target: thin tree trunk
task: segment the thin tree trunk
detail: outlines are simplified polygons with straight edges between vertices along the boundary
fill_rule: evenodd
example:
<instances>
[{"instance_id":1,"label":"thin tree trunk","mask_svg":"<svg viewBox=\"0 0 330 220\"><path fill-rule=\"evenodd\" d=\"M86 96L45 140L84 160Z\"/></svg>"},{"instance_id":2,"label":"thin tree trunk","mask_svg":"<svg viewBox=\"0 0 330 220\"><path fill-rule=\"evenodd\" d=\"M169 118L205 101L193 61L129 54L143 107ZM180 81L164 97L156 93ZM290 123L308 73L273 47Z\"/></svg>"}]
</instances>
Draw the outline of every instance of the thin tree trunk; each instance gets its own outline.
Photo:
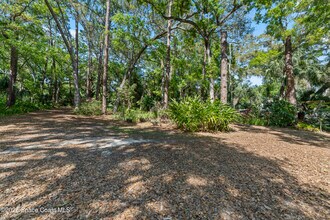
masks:
<instances>
[{"instance_id":1,"label":"thin tree trunk","mask_svg":"<svg viewBox=\"0 0 330 220\"><path fill-rule=\"evenodd\" d=\"M203 100L207 99L205 84L206 74L207 57L207 53L206 46L204 46L204 54L202 66L202 81L200 91L201 96Z\"/></svg>"},{"instance_id":2,"label":"thin tree trunk","mask_svg":"<svg viewBox=\"0 0 330 220\"><path fill-rule=\"evenodd\" d=\"M52 58L51 72L52 76L52 86L53 86L51 91L52 97L52 103L54 104L58 104L58 100L56 100L56 96L58 87L57 83L56 66L55 58L53 56ZM51 20L52 19L48 18L49 26L50 42L50 46L54 48L55 46L55 39L53 39L53 35L52 28Z\"/></svg>"},{"instance_id":3,"label":"thin tree trunk","mask_svg":"<svg viewBox=\"0 0 330 220\"><path fill-rule=\"evenodd\" d=\"M104 64L103 73L102 92L103 90L102 97L102 113L105 115L107 111L107 77L108 67L109 49L109 25L110 7L110 0L107 0L106 3L106 10L105 33L105 39L104 43L105 47L104 52Z\"/></svg>"},{"instance_id":4,"label":"thin tree trunk","mask_svg":"<svg viewBox=\"0 0 330 220\"><path fill-rule=\"evenodd\" d=\"M296 99L295 82L293 70L292 51L292 49L291 36L288 36L285 41L285 66L286 84L286 91L285 96L286 100L290 102L291 104L296 105L297 103Z\"/></svg>"},{"instance_id":5,"label":"thin tree trunk","mask_svg":"<svg viewBox=\"0 0 330 220\"><path fill-rule=\"evenodd\" d=\"M131 71L129 68L128 70L125 74L119 87L117 92L117 96L114 104L113 112L116 113L118 110L119 105L120 101L120 93L124 87L127 79L131 73L130 71Z\"/></svg>"},{"instance_id":6,"label":"thin tree trunk","mask_svg":"<svg viewBox=\"0 0 330 220\"><path fill-rule=\"evenodd\" d=\"M102 71L102 66L103 62L102 64L103 52L103 47L101 43L100 48L98 60L98 72L96 86L96 100L99 100L100 92L100 86Z\"/></svg>"},{"instance_id":7,"label":"thin tree trunk","mask_svg":"<svg viewBox=\"0 0 330 220\"><path fill-rule=\"evenodd\" d=\"M76 109L78 106L79 108L80 100L79 83L79 77L78 79L79 73L79 29L78 14L76 15L75 24L75 29L76 27L75 34L75 55L75 65L76 67L74 73L74 82L75 90L74 101Z\"/></svg>"},{"instance_id":8,"label":"thin tree trunk","mask_svg":"<svg viewBox=\"0 0 330 220\"><path fill-rule=\"evenodd\" d=\"M167 45L166 64L166 71L164 81L164 97L163 108L166 109L168 108L169 90L169 86L171 74L171 36L172 20L170 19L168 20L167 29ZM171 17L172 12L172 8L173 0L171 0L169 1L168 12L168 17Z\"/></svg>"},{"instance_id":9,"label":"thin tree trunk","mask_svg":"<svg viewBox=\"0 0 330 220\"><path fill-rule=\"evenodd\" d=\"M227 40L227 32L225 31L221 31L221 101L222 103L227 104L227 93L228 95L227 86L228 68L228 64L227 49L228 45Z\"/></svg>"},{"instance_id":10,"label":"thin tree trunk","mask_svg":"<svg viewBox=\"0 0 330 220\"><path fill-rule=\"evenodd\" d=\"M58 91L58 85L56 71L56 65L55 60L53 57L51 69L53 81L52 97L52 102L56 104L58 103L56 99L57 89Z\"/></svg>"},{"instance_id":11,"label":"thin tree trunk","mask_svg":"<svg viewBox=\"0 0 330 220\"><path fill-rule=\"evenodd\" d=\"M52 7L48 1L49 0L44 0L46 5L50 12L54 20L59 31L64 42L69 53L73 70L74 88L75 88L74 103L75 107L78 108L80 104L80 94L79 83L78 70L78 66L76 62L77 60L75 55L74 48L71 43L69 39L68 41L69 33L65 34L60 22L59 21L57 16ZM78 50L78 47L75 49ZM78 35L78 33L75 34ZM78 39L78 37L75 38Z\"/></svg>"},{"instance_id":12,"label":"thin tree trunk","mask_svg":"<svg viewBox=\"0 0 330 220\"><path fill-rule=\"evenodd\" d=\"M92 60L91 52L92 54L91 49L91 45L92 44L88 43L88 64L86 76L86 97L89 101L92 97L91 80L91 71L92 61L91 58Z\"/></svg>"},{"instance_id":13,"label":"thin tree trunk","mask_svg":"<svg viewBox=\"0 0 330 220\"><path fill-rule=\"evenodd\" d=\"M16 80L17 76L18 66L18 55L17 48L13 46L11 48L10 71L10 78L8 88L8 93L7 106L9 107L14 105L16 100L15 87Z\"/></svg>"},{"instance_id":14,"label":"thin tree trunk","mask_svg":"<svg viewBox=\"0 0 330 220\"><path fill-rule=\"evenodd\" d=\"M161 87L162 103L164 103L165 91L165 79L166 71L162 71L163 74L162 75ZM164 68L164 61L161 56L160 61L160 69L163 70Z\"/></svg>"},{"instance_id":15,"label":"thin tree trunk","mask_svg":"<svg viewBox=\"0 0 330 220\"><path fill-rule=\"evenodd\" d=\"M214 80L213 76L210 76L209 81L209 93L210 101L213 103L215 99ZM205 43L206 52L207 62L207 66L210 67L211 61L211 53L210 44L209 40L206 40Z\"/></svg>"}]
</instances>

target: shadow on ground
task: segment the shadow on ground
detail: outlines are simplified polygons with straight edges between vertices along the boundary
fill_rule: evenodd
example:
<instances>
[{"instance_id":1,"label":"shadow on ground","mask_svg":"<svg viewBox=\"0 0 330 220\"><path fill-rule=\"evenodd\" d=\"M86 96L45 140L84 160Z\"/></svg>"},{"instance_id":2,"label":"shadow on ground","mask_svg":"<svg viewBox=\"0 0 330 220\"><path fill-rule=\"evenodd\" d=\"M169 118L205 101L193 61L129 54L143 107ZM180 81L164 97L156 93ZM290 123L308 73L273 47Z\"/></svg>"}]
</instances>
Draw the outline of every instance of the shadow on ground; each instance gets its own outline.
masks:
<instances>
[{"instance_id":1,"label":"shadow on ground","mask_svg":"<svg viewBox=\"0 0 330 220\"><path fill-rule=\"evenodd\" d=\"M329 193L319 188L301 184L294 176L289 173L276 161L248 152L238 145L227 145L221 138L195 136L174 131L154 128L134 129L126 125L100 118L77 117L64 110L35 113L2 122L1 126L8 129L0 131L0 154L0 166L1 181L0 188L0 207L19 207L20 212L6 211L0 212L3 218L25 218L40 217L46 219L88 218L97 219L101 218L118 219L288 219L326 219L330 214ZM110 154L104 154L105 149L84 146L88 141L94 142L96 138L141 138L152 140L152 142L113 147L105 150ZM308 142L321 147L323 141L315 134L315 140L306 140L295 131L289 135L292 139L288 139L288 134L274 129L275 135L283 136L283 141L290 141ZM83 144L53 145L68 140L87 141ZM42 213L41 208L68 208L68 212L51 211ZM23 208L39 210L39 212L23 213ZM14 127L23 127L18 132ZM1 138L13 135L11 139Z\"/></svg>"}]
</instances>

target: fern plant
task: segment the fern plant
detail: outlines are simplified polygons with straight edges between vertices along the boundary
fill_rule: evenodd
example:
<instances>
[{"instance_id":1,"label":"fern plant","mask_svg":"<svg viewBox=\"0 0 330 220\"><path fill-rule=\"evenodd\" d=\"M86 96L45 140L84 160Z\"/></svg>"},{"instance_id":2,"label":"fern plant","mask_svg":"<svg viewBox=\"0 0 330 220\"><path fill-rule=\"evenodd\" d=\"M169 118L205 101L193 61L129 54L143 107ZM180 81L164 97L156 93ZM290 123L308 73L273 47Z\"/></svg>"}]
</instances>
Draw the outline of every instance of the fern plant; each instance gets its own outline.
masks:
<instances>
[{"instance_id":1,"label":"fern plant","mask_svg":"<svg viewBox=\"0 0 330 220\"><path fill-rule=\"evenodd\" d=\"M198 97L188 97L179 102L173 100L170 105L169 110L169 115L171 119L175 122L178 128L186 131L190 131L194 132L199 131L229 131L229 124L238 120L240 116L239 115L236 110L227 105L217 102L211 103L210 101L204 102Z\"/></svg>"}]
</instances>

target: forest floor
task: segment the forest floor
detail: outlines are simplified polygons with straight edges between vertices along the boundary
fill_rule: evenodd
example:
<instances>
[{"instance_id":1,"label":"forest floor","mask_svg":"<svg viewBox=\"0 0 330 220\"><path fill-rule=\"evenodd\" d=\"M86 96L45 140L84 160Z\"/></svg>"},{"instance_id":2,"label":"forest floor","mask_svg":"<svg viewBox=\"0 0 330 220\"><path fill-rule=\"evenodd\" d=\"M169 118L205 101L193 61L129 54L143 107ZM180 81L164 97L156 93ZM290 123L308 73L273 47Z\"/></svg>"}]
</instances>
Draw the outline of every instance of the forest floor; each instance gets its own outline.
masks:
<instances>
[{"instance_id":1,"label":"forest floor","mask_svg":"<svg viewBox=\"0 0 330 220\"><path fill-rule=\"evenodd\" d=\"M105 117L92 117L76 116L68 109L57 109L4 118L0 119L0 219L69 219L221 219L330 219L330 135L326 133L315 133L286 129L233 125L234 131L227 133L183 133L167 125L153 126L149 123L135 125L122 123Z\"/></svg>"}]
</instances>

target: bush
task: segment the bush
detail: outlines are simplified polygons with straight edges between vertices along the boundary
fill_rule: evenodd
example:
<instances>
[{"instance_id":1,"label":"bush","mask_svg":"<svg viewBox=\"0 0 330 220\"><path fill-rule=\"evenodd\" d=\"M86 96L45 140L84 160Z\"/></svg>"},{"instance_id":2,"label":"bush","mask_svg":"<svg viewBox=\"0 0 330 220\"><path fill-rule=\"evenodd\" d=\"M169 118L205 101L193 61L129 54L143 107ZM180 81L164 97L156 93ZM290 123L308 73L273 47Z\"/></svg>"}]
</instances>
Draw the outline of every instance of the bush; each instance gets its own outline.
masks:
<instances>
[{"instance_id":1,"label":"bush","mask_svg":"<svg viewBox=\"0 0 330 220\"><path fill-rule=\"evenodd\" d=\"M51 107L51 105L49 105L38 103L34 103L27 101L25 101L17 100L14 106L8 107L6 105L6 100L4 99L0 99L0 117L3 116L13 115L18 114L22 114L39 110L52 108Z\"/></svg>"},{"instance_id":2,"label":"bush","mask_svg":"<svg viewBox=\"0 0 330 220\"><path fill-rule=\"evenodd\" d=\"M150 112L140 110L138 109L126 109L120 114L115 115L115 118L129 122L135 123L140 122L145 122L150 121L156 117L154 113L149 111Z\"/></svg>"},{"instance_id":3,"label":"bush","mask_svg":"<svg viewBox=\"0 0 330 220\"><path fill-rule=\"evenodd\" d=\"M315 132L319 132L321 130L313 125L309 124L308 124L304 122L298 122L296 126L297 129L302 130Z\"/></svg>"},{"instance_id":4,"label":"bush","mask_svg":"<svg viewBox=\"0 0 330 220\"><path fill-rule=\"evenodd\" d=\"M201 101L201 99L197 97L192 98L188 97L181 101L182 102L172 101L169 107L169 115L171 119L175 122L179 129L195 132L196 131L229 131L229 124L239 119L239 114L232 108L219 102L212 103L209 101L205 102Z\"/></svg>"},{"instance_id":5,"label":"bush","mask_svg":"<svg viewBox=\"0 0 330 220\"><path fill-rule=\"evenodd\" d=\"M82 103L80 107L79 108L74 110L75 113L81 115L91 116L102 115L101 104L101 102L99 101L93 100L93 101Z\"/></svg>"},{"instance_id":6,"label":"bush","mask_svg":"<svg viewBox=\"0 0 330 220\"><path fill-rule=\"evenodd\" d=\"M269 125L282 127L291 126L295 124L296 123L296 119L297 111L295 106L284 100L278 100L273 102L272 102L269 107L269 112L268 116L269 120Z\"/></svg>"},{"instance_id":7,"label":"bush","mask_svg":"<svg viewBox=\"0 0 330 220\"><path fill-rule=\"evenodd\" d=\"M242 123L245 124L251 125L262 126L267 126L268 124L267 120L264 119L259 116L249 115L247 116L242 119Z\"/></svg>"}]
</instances>

